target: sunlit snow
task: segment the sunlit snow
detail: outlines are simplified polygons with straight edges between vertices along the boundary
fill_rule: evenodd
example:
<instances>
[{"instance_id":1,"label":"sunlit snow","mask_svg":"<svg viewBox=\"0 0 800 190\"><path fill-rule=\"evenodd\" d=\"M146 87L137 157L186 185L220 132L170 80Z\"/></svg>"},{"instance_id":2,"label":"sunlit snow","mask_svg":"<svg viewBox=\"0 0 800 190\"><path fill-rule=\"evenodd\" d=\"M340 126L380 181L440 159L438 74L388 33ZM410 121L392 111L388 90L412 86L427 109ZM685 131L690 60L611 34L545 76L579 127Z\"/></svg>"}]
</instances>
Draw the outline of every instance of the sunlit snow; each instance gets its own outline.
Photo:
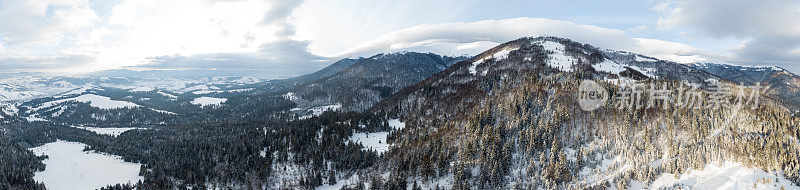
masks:
<instances>
[{"instance_id":1,"label":"sunlit snow","mask_svg":"<svg viewBox=\"0 0 800 190\"><path fill-rule=\"evenodd\" d=\"M190 102L192 103L190 104L197 105L198 105L202 107L209 106L219 106L223 103L227 101L227 99L223 98L203 97L198 97L200 98L196 98Z\"/></svg>"},{"instance_id":2,"label":"sunlit snow","mask_svg":"<svg viewBox=\"0 0 800 190\"><path fill-rule=\"evenodd\" d=\"M130 89L130 91L135 92L147 92L155 90L153 87L143 86L139 86L141 87L137 87Z\"/></svg>"},{"instance_id":3,"label":"sunlit snow","mask_svg":"<svg viewBox=\"0 0 800 190\"><path fill-rule=\"evenodd\" d=\"M74 98L70 98L52 101L43 103L40 107L36 108L37 110L40 109L50 107L64 102L73 101L85 103L89 103L90 106L102 109L113 109L128 108L141 107L134 103L129 102L125 101L121 101L111 100L110 98L93 94L86 94Z\"/></svg>"},{"instance_id":4,"label":"sunlit snow","mask_svg":"<svg viewBox=\"0 0 800 190\"><path fill-rule=\"evenodd\" d=\"M308 111L311 111L311 114L300 117L300 119L305 119L310 118L314 116L317 116L321 115L326 111L336 111L340 109L341 109L342 105L340 104L335 104L333 105L319 106L308 109Z\"/></svg>"},{"instance_id":5,"label":"sunlit snow","mask_svg":"<svg viewBox=\"0 0 800 190\"><path fill-rule=\"evenodd\" d=\"M171 99L177 99L178 97L174 95L164 92L160 91L157 92L157 93L163 96L167 97Z\"/></svg>"},{"instance_id":6,"label":"sunlit snow","mask_svg":"<svg viewBox=\"0 0 800 190\"><path fill-rule=\"evenodd\" d=\"M786 189L800 189L800 188L787 179L781 174L772 172L766 172L757 168L749 168L738 163L727 162L723 164L710 164L701 170L692 170L686 173L680 175L668 174L662 174L650 185L650 189L654 189L678 187L688 187L688 189L781 189L782 187Z\"/></svg>"},{"instance_id":7,"label":"sunlit snow","mask_svg":"<svg viewBox=\"0 0 800 190\"><path fill-rule=\"evenodd\" d=\"M637 55L636 57L635 55L635 61L642 62L655 62L658 60L651 58L649 58Z\"/></svg>"},{"instance_id":8,"label":"sunlit snow","mask_svg":"<svg viewBox=\"0 0 800 190\"><path fill-rule=\"evenodd\" d=\"M472 63L472 64L468 69L471 74L476 74L477 72L477 66L484 62L485 61L491 59L499 60L506 59L511 51L516 50L512 48L505 48L495 53L490 56L487 56L473 62ZM488 70L484 70L482 74L486 74Z\"/></svg>"},{"instance_id":9,"label":"sunlit snow","mask_svg":"<svg viewBox=\"0 0 800 190\"><path fill-rule=\"evenodd\" d=\"M614 74L618 74L626 70L625 67L613 61L606 59L604 61L593 65L592 66L595 70L600 71L606 72Z\"/></svg>"},{"instance_id":10,"label":"sunlit snow","mask_svg":"<svg viewBox=\"0 0 800 190\"><path fill-rule=\"evenodd\" d=\"M76 128L78 128L88 130L98 134L107 135L113 136L116 137L122 133L131 130L142 129L144 128L108 128L88 127L84 127L76 126Z\"/></svg>"},{"instance_id":11,"label":"sunlit snow","mask_svg":"<svg viewBox=\"0 0 800 190\"><path fill-rule=\"evenodd\" d=\"M47 155L49 158L42 161L46 166L46 170L35 173L34 180L44 183L48 189L64 190L81 189L95 189L110 185L121 183L135 183L144 178L138 175L141 164L125 162L118 156L91 152L83 152L85 144L58 140L58 141L29 149L37 155Z\"/></svg>"},{"instance_id":12,"label":"sunlit snow","mask_svg":"<svg viewBox=\"0 0 800 190\"><path fill-rule=\"evenodd\" d=\"M389 149L389 145L386 141L389 132L377 132L375 133L354 133L350 140L356 143L360 143L364 146L364 150L374 150L379 153L383 153Z\"/></svg>"},{"instance_id":13,"label":"sunlit snow","mask_svg":"<svg viewBox=\"0 0 800 190\"><path fill-rule=\"evenodd\" d=\"M404 124L406 123L402 122L398 119L391 119L387 121L389 122L388 123L391 128L399 130L404 129L406 125Z\"/></svg>"},{"instance_id":14,"label":"sunlit snow","mask_svg":"<svg viewBox=\"0 0 800 190\"><path fill-rule=\"evenodd\" d=\"M564 45L556 42L548 41L542 41L538 43L543 46L544 50L552 52L548 55L549 59L546 62L548 66L567 72L571 72L573 70L572 66L577 62L573 57L566 55L565 49Z\"/></svg>"}]
</instances>

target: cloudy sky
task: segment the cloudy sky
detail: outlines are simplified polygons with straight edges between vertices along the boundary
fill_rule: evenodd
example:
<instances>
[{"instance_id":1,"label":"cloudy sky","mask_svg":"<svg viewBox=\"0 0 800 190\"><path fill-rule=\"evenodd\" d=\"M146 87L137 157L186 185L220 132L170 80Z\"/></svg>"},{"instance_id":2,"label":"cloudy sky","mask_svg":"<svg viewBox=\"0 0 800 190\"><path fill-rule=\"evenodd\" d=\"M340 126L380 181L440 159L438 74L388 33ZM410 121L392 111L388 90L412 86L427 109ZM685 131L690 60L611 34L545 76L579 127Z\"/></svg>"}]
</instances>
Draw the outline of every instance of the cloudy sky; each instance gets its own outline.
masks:
<instances>
[{"instance_id":1,"label":"cloudy sky","mask_svg":"<svg viewBox=\"0 0 800 190\"><path fill-rule=\"evenodd\" d=\"M800 74L800 1L796 0L649 0L583 1L562 0L520 1L430 0L379 1L371 0L27 0L0 0L0 72L42 71L47 72L84 72L108 69L179 69L183 68L286 70L312 72L340 58L366 56L382 52L420 51L451 55L476 54L495 45L521 37L546 35L564 37L603 48L634 52L683 63L705 61L745 65L775 65Z\"/></svg>"}]
</instances>

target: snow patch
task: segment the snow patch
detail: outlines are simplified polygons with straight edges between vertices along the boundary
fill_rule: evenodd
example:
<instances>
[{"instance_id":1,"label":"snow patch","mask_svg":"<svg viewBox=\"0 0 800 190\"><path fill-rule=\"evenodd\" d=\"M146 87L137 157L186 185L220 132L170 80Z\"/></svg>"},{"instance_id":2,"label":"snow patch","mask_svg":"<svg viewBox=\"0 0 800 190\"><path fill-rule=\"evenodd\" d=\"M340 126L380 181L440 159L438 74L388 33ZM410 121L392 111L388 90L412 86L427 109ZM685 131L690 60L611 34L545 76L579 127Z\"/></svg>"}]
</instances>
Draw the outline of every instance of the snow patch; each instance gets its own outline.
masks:
<instances>
[{"instance_id":1,"label":"snow patch","mask_svg":"<svg viewBox=\"0 0 800 190\"><path fill-rule=\"evenodd\" d=\"M71 101L79 102L84 103L89 103L93 107L101 109L113 109L130 108L141 107L134 103L129 102L125 101L119 101L111 100L111 98L106 97L93 94L86 94L74 98L70 98L53 101L43 103L38 107L33 110L37 110L52 107L58 104Z\"/></svg>"},{"instance_id":2,"label":"snow patch","mask_svg":"<svg viewBox=\"0 0 800 190\"><path fill-rule=\"evenodd\" d=\"M203 97L198 97L200 98L196 98L190 102L192 103L190 104L197 105L198 105L202 107L211 106L222 106L220 105L228 100L224 98Z\"/></svg>"},{"instance_id":3,"label":"snow patch","mask_svg":"<svg viewBox=\"0 0 800 190\"><path fill-rule=\"evenodd\" d=\"M507 47L495 53L490 56L487 56L473 62L471 66L468 69L471 75L472 74L476 74L477 72L476 67L485 61L490 59L501 60L506 59L511 51L518 49L519 48L509 48ZM485 75L488 71L488 70L484 70L483 75Z\"/></svg>"},{"instance_id":4,"label":"snow patch","mask_svg":"<svg viewBox=\"0 0 800 190\"><path fill-rule=\"evenodd\" d=\"M184 92L199 91L208 90L212 89L215 90L220 88L214 86L210 86L210 87L206 85L196 85L194 86L193 86L183 89Z\"/></svg>"},{"instance_id":5,"label":"snow patch","mask_svg":"<svg viewBox=\"0 0 800 190\"><path fill-rule=\"evenodd\" d=\"M781 189L782 186L786 189L800 189L800 187L794 184L783 176L780 172L768 172L755 168L749 168L738 163L727 162L722 164L709 164L701 170L692 170L684 174L679 175L671 174L661 174L650 186L651 189L656 189L676 187L688 187L688 189Z\"/></svg>"},{"instance_id":6,"label":"snow patch","mask_svg":"<svg viewBox=\"0 0 800 190\"><path fill-rule=\"evenodd\" d=\"M630 86L636 83L637 81L633 79L624 77L619 77L621 78L613 79L607 79L609 78L604 79L605 82L609 82L608 83L617 85L621 87L625 87Z\"/></svg>"},{"instance_id":7,"label":"snow patch","mask_svg":"<svg viewBox=\"0 0 800 190\"><path fill-rule=\"evenodd\" d=\"M152 108L148 108L151 110L159 113L173 115L177 115L177 113L172 112L168 111L160 110Z\"/></svg>"},{"instance_id":8,"label":"snow patch","mask_svg":"<svg viewBox=\"0 0 800 190\"><path fill-rule=\"evenodd\" d=\"M89 127L73 126L76 128L87 130L91 131L97 134L105 135L109 135L115 137L119 136L122 133L131 130L145 130L145 128L107 128Z\"/></svg>"},{"instance_id":9,"label":"snow patch","mask_svg":"<svg viewBox=\"0 0 800 190\"><path fill-rule=\"evenodd\" d=\"M355 184L360 183L359 176L354 174L349 177L350 178L344 179L339 179L336 184L324 184L321 186L314 188L317 190L339 190L343 188L346 184L349 187L355 186ZM364 186L368 185L366 182Z\"/></svg>"},{"instance_id":10,"label":"snow patch","mask_svg":"<svg viewBox=\"0 0 800 190\"><path fill-rule=\"evenodd\" d=\"M153 87L143 86L138 86L140 87L136 87L129 90L129 91L134 92L149 92L155 90Z\"/></svg>"},{"instance_id":11,"label":"snow patch","mask_svg":"<svg viewBox=\"0 0 800 190\"><path fill-rule=\"evenodd\" d=\"M34 115L29 115L29 116L25 118L28 122L47 121L48 121L48 120L38 117L38 115L36 114L32 114Z\"/></svg>"},{"instance_id":12,"label":"snow patch","mask_svg":"<svg viewBox=\"0 0 800 190\"><path fill-rule=\"evenodd\" d=\"M544 50L552 52L553 53L548 54L549 58L546 62L548 66L567 72L571 72L573 70L572 66L578 61L570 56L566 55L565 46L559 43L550 41L537 41L536 43L543 46Z\"/></svg>"},{"instance_id":13,"label":"snow patch","mask_svg":"<svg viewBox=\"0 0 800 190\"><path fill-rule=\"evenodd\" d=\"M125 162L118 156L111 155L92 152L84 152L83 150L86 145L81 143L58 140L58 141L29 149L38 156L47 154L48 158L42 161L46 165L46 169L40 172L36 172L34 178L35 181L44 183L49 189L97 189L109 185L121 183L135 183L144 178L138 175L141 164L135 163Z\"/></svg>"},{"instance_id":14,"label":"snow patch","mask_svg":"<svg viewBox=\"0 0 800 190\"><path fill-rule=\"evenodd\" d=\"M635 56L635 61L640 62L657 62L658 60L651 58L645 57L638 55Z\"/></svg>"},{"instance_id":15,"label":"snow patch","mask_svg":"<svg viewBox=\"0 0 800 190\"><path fill-rule=\"evenodd\" d=\"M192 92L193 94L198 95L209 94L214 93L218 93L223 92L225 91L216 91L206 90L202 90L200 91L196 91Z\"/></svg>"},{"instance_id":16,"label":"snow patch","mask_svg":"<svg viewBox=\"0 0 800 190\"><path fill-rule=\"evenodd\" d=\"M654 68L641 68L637 66L633 65L629 65L631 66L627 66L630 68L637 71L650 78L657 78L654 73L658 70Z\"/></svg>"},{"instance_id":17,"label":"snow patch","mask_svg":"<svg viewBox=\"0 0 800 190\"><path fill-rule=\"evenodd\" d=\"M387 121L390 127L397 130L401 130L405 128L405 123L400 121L399 119L391 119Z\"/></svg>"},{"instance_id":18,"label":"snow patch","mask_svg":"<svg viewBox=\"0 0 800 190\"><path fill-rule=\"evenodd\" d=\"M338 111L343 106L340 104L333 104L335 105L320 106L314 107L307 110L312 112L310 115L306 115L299 118L301 119L305 119L310 118L314 116L318 116L325 112L326 111Z\"/></svg>"},{"instance_id":19,"label":"snow patch","mask_svg":"<svg viewBox=\"0 0 800 190\"><path fill-rule=\"evenodd\" d=\"M69 91L68 91L58 96L59 97L63 97L72 95L76 95L81 94L87 92L92 89L96 87L92 85L86 85Z\"/></svg>"},{"instance_id":20,"label":"snow patch","mask_svg":"<svg viewBox=\"0 0 800 190\"><path fill-rule=\"evenodd\" d=\"M177 99L178 97L174 95L164 92L160 91L157 92L157 93L163 96L167 97L171 99Z\"/></svg>"},{"instance_id":21,"label":"snow patch","mask_svg":"<svg viewBox=\"0 0 800 190\"><path fill-rule=\"evenodd\" d=\"M604 59L604 61L593 65L592 66L595 70L600 71L606 72L614 74L618 74L626 70L625 66L619 64L615 62L608 59Z\"/></svg>"},{"instance_id":22,"label":"snow patch","mask_svg":"<svg viewBox=\"0 0 800 190\"><path fill-rule=\"evenodd\" d=\"M349 140L355 143L360 143L365 147L361 150L374 150L380 154L388 150L390 145L386 141L389 132L377 132L375 133L354 133L352 137Z\"/></svg>"},{"instance_id":23,"label":"snow patch","mask_svg":"<svg viewBox=\"0 0 800 190\"><path fill-rule=\"evenodd\" d=\"M293 101L301 100L300 99L300 97L296 95L296 94L292 92L289 92L285 94L284 93L283 97L288 100Z\"/></svg>"},{"instance_id":24,"label":"snow patch","mask_svg":"<svg viewBox=\"0 0 800 190\"><path fill-rule=\"evenodd\" d=\"M10 116L16 115L19 111L19 110L15 105L11 104L0 104L0 110L7 115L12 115Z\"/></svg>"}]
</instances>

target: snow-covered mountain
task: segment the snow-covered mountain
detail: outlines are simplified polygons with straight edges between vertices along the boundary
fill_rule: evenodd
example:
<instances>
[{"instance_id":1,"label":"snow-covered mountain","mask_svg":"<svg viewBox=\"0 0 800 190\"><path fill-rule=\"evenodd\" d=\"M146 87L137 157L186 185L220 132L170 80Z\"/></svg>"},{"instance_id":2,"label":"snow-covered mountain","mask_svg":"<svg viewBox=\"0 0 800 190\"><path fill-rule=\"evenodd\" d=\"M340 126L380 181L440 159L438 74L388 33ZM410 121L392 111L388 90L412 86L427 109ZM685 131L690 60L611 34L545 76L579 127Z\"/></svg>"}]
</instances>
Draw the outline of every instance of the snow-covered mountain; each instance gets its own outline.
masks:
<instances>
[{"instance_id":1,"label":"snow-covered mountain","mask_svg":"<svg viewBox=\"0 0 800 190\"><path fill-rule=\"evenodd\" d=\"M772 66L744 66L710 63L695 63L688 65L698 70L702 70L734 83L746 85L753 85L756 83L766 87L766 95L778 100L789 108L796 111L800 109L800 96L796 96L800 91L800 76L790 72L783 68Z\"/></svg>"},{"instance_id":2,"label":"snow-covered mountain","mask_svg":"<svg viewBox=\"0 0 800 190\"><path fill-rule=\"evenodd\" d=\"M540 37L536 38L523 38L499 45L466 61L459 62L446 70L431 77L415 85L406 88L375 106L374 110L395 109L401 107L408 107L401 112L414 113L425 113L433 117L445 120L455 112L467 111L463 106L471 106L479 100L489 98L493 88L509 89L519 88L522 82L521 78L533 75L545 76L560 73L587 73L586 77L616 83L623 83L651 79L666 79L696 83L703 83L709 79L720 79L716 76L677 63L655 59L647 56L625 52L599 49L587 44L582 44L566 39L551 37Z\"/></svg>"},{"instance_id":3,"label":"snow-covered mountain","mask_svg":"<svg viewBox=\"0 0 800 190\"><path fill-rule=\"evenodd\" d=\"M199 111L217 109L222 103L217 106L196 105L191 103L194 99L211 98L224 98L241 94L249 94L254 90L252 86L268 80L261 78L234 76L214 77L196 77L182 78L176 77L154 78L138 78L139 76L96 76L97 72L83 75L65 76L34 75L30 76L8 76L0 79L0 102L9 110L20 110L11 115L5 113L3 117L8 119L12 116L28 121L47 121L73 124L108 123L142 124L184 120Z\"/></svg>"},{"instance_id":4,"label":"snow-covered mountain","mask_svg":"<svg viewBox=\"0 0 800 190\"><path fill-rule=\"evenodd\" d=\"M457 189L653 189L739 187L763 189L800 188L800 143L799 118L786 111L796 100L773 95L792 94L797 76L780 69L706 64L685 65L632 53L602 49L561 37L522 38L499 45L473 57L451 57L412 52L381 54L366 58L343 59L315 73L292 78L276 79L234 76L194 77L150 75L146 72L113 76L124 72L113 71L104 76L42 77L6 76L1 86L5 91L0 107L0 152L13 157L0 156L0 161L15 163L14 167L0 167L0 171L14 171L25 175L10 183L32 185L31 181L24 181L45 168L40 157L24 151L30 148L64 140L84 143L83 149L117 155L124 161L140 163L143 182L129 185L143 189L220 188L243 189L311 189L315 188L354 189L406 189L410 187ZM628 98L610 98L601 107L591 111L581 110L579 85L585 80L593 81L612 95L625 94L621 88L642 84L655 84L673 87L688 83L722 83L738 89L757 81L768 82L773 93L753 109L690 107L619 108ZM709 94L712 87L705 85L693 90L700 94ZM643 95L639 101L656 100ZM655 105L670 105L666 100Z\"/></svg>"},{"instance_id":5,"label":"snow-covered mountain","mask_svg":"<svg viewBox=\"0 0 800 190\"><path fill-rule=\"evenodd\" d=\"M329 105L340 105L344 110L363 111L385 98L405 87L423 80L445 69L459 61L467 59L467 57L456 57L442 56L430 53L402 52L398 53L380 54L367 58L362 58L340 71L315 80L310 80L290 91L287 97L298 104L303 109Z\"/></svg>"},{"instance_id":6,"label":"snow-covered mountain","mask_svg":"<svg viewBox=\"0 0 800 190\"><path fill-rule=\"evenodd\" d=\"M613 94L618 87L637 82L673 86L686 83L718 81L738 87L706 72L680 64L635 54L601 49L562 38L540 37L520 39L499 45L466 61L462 61L430 78L402 90L371 108L375 112L386 112L403 119L408 124L394 138L394 146L389 150L384 162L374 167L376 175L396 176L429 186L445 181L454 189L480 188L520 189L696 188L707 187L710 183L735 185L739 182L719 177L719 172L740 174L742 167L729 167L723 171L700 171L691 173L709 181L694 182L674 177L687 171L708 168L720 168L719 164L728 162L755 167L766 172L757 175L741 174L748 178L770 178L751 187L796 188L798 183L797 153L800 147L796 142L798 135L797 119L790 116L779 102L764 99L756 110L746 109L700 107L696 108L677 107L667 108L618 109L614 106L629 100L610 98L604 107L590 112L581 110L578 101L578 87L582 80L594 80ZM761 144L772 144L775 148L764 148ZM708 93L704 87L700 93ZM777 159L757 159L765 157Z\"/></svg>"}]
</instances>

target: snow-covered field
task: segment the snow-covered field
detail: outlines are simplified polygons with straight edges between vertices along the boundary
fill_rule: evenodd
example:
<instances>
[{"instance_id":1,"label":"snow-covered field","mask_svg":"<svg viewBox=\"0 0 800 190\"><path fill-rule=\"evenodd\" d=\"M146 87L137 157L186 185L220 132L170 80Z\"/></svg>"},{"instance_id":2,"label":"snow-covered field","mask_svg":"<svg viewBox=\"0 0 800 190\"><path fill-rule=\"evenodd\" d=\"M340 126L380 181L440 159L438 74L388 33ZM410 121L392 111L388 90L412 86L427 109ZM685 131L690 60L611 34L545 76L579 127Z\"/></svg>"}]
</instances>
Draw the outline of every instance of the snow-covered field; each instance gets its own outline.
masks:
<instances>
[{"instance_id":1,"label":"snow-covered field","mask_svg":"<svg viewBox=\"0 0 800 190\"><path fill-rule=\"evenodd\" d=\"M350 137L349 141L356 143L360 143L364 146L364 150L374 150L380 154L388 151L391 145L386 142L387 137L389 132L375 132L373 133L355 133ZM401 130L405 127L405 123L400 121L399 119L391 119L387 121L390 127L397 130Z\"/></svg>"},{"instance_id":2,"label":"snow-covered field","mask_svg":"<svg viewBox=\"0 0 800 190\"><path fill-rule=\"evenodd\" d=\"M757 168L749 168L738 163L727 162L722 164L710 164L701 170L692 170L682 175L668 174L663 174L656 179L653 183L646 187L640 182L634 181L631 189L652 189L673 188L696 189L779 189L796 190L800 188L787 179L781 174L773 172L766 172Z\"/></svg>"},{"instance_id":3,"label":"snow-covered field","mask_svg":"<svg viewBox=\"0 0 800 190\"><path fill-rule=\"evenodd\" d=\"M103 109L115 109L128 108L141 107L134 103L129 102L125 101L121 101L111 100L111 98L97 95L93 94L85 94L77 97L58 100L43 103L43 104L35 109L37 110L54 106L55 105L66 102L73 101L85 103L89 103L93 107Z\"/></svg>"},{"instance_id":4,"label":"snow-covered field","mask_svg":"<svg viewBox=\"0 0 800 190\"><path fill-rule=\"evenodd\" d=\"M389 126L394 129L400 130L405 128L406 124L398 119L389 119L388 122Z\"/></svg>"},{"instance_id":5,"label":"snow-covered field","mask_svg":"<svg viewBox=\"0 0 800 190\"><path fill-rule=\"evenodd\" d=\"M314 107L307 110L312 112L311 113L311 114L300 117L300 119L305 119L310 118L314 116L318 116L322 114L326 111L336 111L340 109L341 109L342 105L340 104L336 104L332 105L322 106Z\"/></svg>"},{"instance_id":6,"label":"snow-covered field","mask_svg":"<svg viewBox=\"0 0 800 190\"><path fill-rule=\"evenodd\" d=\"M379 154L389 150L390 145L386 141L389 132L377 132L375 133L354 133L350 140L356 143L360 143L364 146L364 150L374 150L379 153Z\"/></svg>"},{"instance_id":7,"label":"snow-covered field","mask_svg":"<svg viewBox=\"0 0 800 190\"><path fill-rule=\"evenodd\" d=\"M219 106L223 103L227 101L227 99L223 98L203 97L198 97L200 98L196 98L190 102L192 103L190 104L197 105L198 105L202 107L209 106Z\"/></svg>"},{"instance_id":8,"label":"snow-covered field","mask_svg":"<svg viewBox=\"0 0 800 190\"><path fill-rule=\"evenodd\" d=\"M176 100L178 97L169 93L164 92L160 91L156 92L161 95L169 98L173 100Z\"/></svg>"},{"instance_id":9,"label":"snow-covered field","mask_svg":"<svg viewBox=\"0 0 800 190\"><path fill-rule=\"evenodd\" d=\"M613 61L606 59L602 62L598 63L594 65L592 65L593 68L598 71L602 71L614 74L618 74L626 70L625 67Z\"/></svg>"},{"instance_id":10,"label":"snow-covered field","mask_svg":"<svg viewBox=\"0 0 800 190\"><path fill-rule=\"evenodd\" d=\"M143 128L106 128L88 127L84 127L76 126L76 128L78 128L88 130L98 134L104 135L108 135L116 137L122 133L130 130L145 129Z\"/></svg>"},{"instance_id":11,"label":"snow-covered field","mask_svg":"<svg viewBox=\"0 0 800 190\"><path fill-rule=\"evenodd\" d=\"M37 155L48 155L48 159L42 160L46 167L44 171L35 173L34 180L44 183L48 189L62 190L83 189L95 189L109 185L120 183L135 183L144 178L138 175L141 164L125 162L117 156L91 152L83 152L85 144L58 140L58 141L29 149Z\"/></svg>"}]
</instances>

